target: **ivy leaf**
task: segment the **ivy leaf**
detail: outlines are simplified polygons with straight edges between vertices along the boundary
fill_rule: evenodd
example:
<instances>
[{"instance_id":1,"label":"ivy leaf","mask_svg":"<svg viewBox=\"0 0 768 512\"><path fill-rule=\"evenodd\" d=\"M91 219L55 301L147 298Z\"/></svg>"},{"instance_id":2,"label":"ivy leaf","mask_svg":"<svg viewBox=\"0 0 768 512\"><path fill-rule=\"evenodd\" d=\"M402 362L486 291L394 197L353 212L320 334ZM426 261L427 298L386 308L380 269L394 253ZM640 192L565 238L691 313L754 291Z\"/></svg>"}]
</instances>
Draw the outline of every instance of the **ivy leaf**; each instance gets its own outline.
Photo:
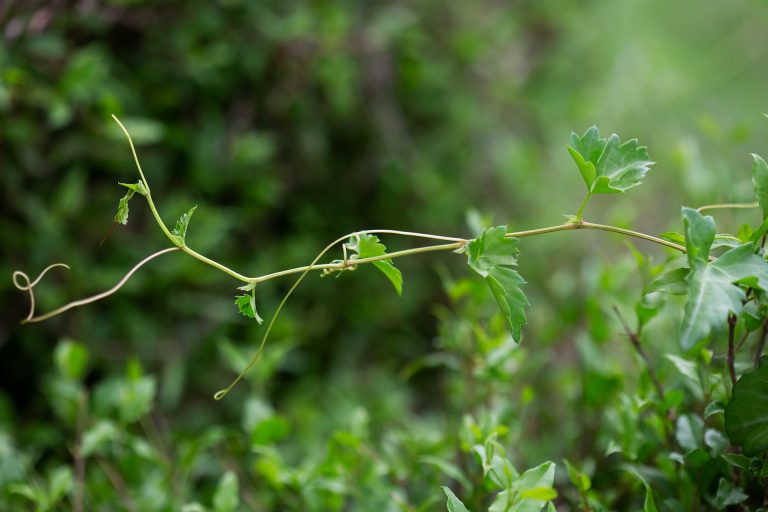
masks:
<instances>
[{"instance_id":1,"label":"ivy leaf","mask_svg":"<svg viewBox=\"0 0 768 512\"><path fill-rule=\"evenodd\" d=\"M734 387L731 400L725 409L724 422L726 432L732 444L741 446L745 455L749 456L758 454L768 449L768 356L763 356L760 360L758 368L741 376Z\"/></svg>"},{"instance_id":2,"label":"ivy leaf","mask_svg":"<svg viewBox=\"0 0 768 512\"><path fill-rule=\"evenodd\" d=\"M758 154L752 154L753 159L752 178L755 192L764 220L768 219L768 165Z\"/></svg>"},{"instance_id":3,"label":"ivy leaf","mask_svg":"<svg viewBox=\"0 0 768 512\"><path fill-rule=\"evenodd\" d=\"M651 161L645 146L639 146L637 139L632 139L621 144L619 137L614 134L607 138L601 138L598 130L594 125L581 136L573 132L568 150L575 162L591 194L621 193L640 184L654 162Z\"/></svg>"},{"instance_id":4,"label":"ivy leaf","mask_svg":"<svg viewBox=\"0 0 768 512\"><path fill-rule=\"evenodd\" d=\"M465 505L461 502L449 488L443 485L442 488L447 497L447 508L448 512L469 512Z\"/></svg>"},{"instance_id":5,"label":"ivy leaf","mask_svg":"<svg viewBox=\"0 0 768 512\"><path fill-rule=\"evenodd\" d=\"M197 207L196 205L181 216L176 222L175 228L173 229L172 233L180 242L184 246L185 242L186 233L191 216L193 215Z\"/></svg>"},{"instance_id":6,"label":"ivy leaf","mask_svg":"<svg viewBox=\"0 0 768 512\"><path fill-rule=\"evenodd\" d=\"M259 315L256 309L255 302L255 297L251 294L243 294L235 297L235 303L237 306L240 313L248 318L255 319L259 324L263 323L263 319Z\"/></svg>"},{"instance_id":7,"label":"ivy leaf","mask_svg":"<svg viewBox=\"0 0 768 512\"><path fill-rule=\"evenodd\" d=\"M723 324L726 320L729 313L740 314L747 294L737 285L744 285L763 290L768 290L768 263L754 253L753 243L749 243L730 249L712 263L708 263L709 249L714 239L715 229L714 222L711 217L704 217L696 210L684 208L683 214L686 236L686 245L691 271L687 278L689 297L686 304L681 333L681 343L684 349L689 349L708 335L712 329Z\"/></svg>"},{"instance_id":8,"label":"ivy leaf","mask_svg":"<svg viewBox=\"0 0 768 512\"><path fill-rule=\"evenodd\" d=\"M520 287L526 283L519 273L508 267L517 265L518 245L520 239L505 237L507 230L506 225L487 229L476 238L467 244L466 252L468 257L468 264L475 272L484 277L503 314L507 319L512 331L513 339L519 343L521 336L521 327L527 322L524 308L530 304Z\"/></svg>"},{"instance_id":9,"label":"ivy leaf","mask_svg":"<svg viewBox=\"0 0 768 512\"><path fill-rule=\"evenodd\" d=\"M386 246L380 242L377 236L371 235L356 235L351 238L346 247L356 253L357 258L361 259L381 256L386 255ZM386 259L372 262L372 264L386 276L393 285L399 295L402 295L403 278L401 271L394 266L391 259Z\"/></svg>"},{"instance_id":10,"label":"ivy leaf","mask_svg":"<svg viewBox=\"0 0 768 512\"><path fill-rule=\"evenodd\" d=\"M519 239L505 236L507 231L507 226L497 226L484 231L467 245L468 263L471 268L481 275L485 276L490 269L497 266L516 266L519 253L518 245Z\"/></svg>"},{"instance_id":11,"label":"ivy leaf","mask_svg":"<svg viewBox=\"0 0 768 512\"><path fill-rule=\"evenodd\" d=\"M134 194L134 190L128 190L128 192L119 200L117 212L114 218L114 221L123 225L127 224L129 213L129 207L128 203Z\"/></svg>"}]
</instances>

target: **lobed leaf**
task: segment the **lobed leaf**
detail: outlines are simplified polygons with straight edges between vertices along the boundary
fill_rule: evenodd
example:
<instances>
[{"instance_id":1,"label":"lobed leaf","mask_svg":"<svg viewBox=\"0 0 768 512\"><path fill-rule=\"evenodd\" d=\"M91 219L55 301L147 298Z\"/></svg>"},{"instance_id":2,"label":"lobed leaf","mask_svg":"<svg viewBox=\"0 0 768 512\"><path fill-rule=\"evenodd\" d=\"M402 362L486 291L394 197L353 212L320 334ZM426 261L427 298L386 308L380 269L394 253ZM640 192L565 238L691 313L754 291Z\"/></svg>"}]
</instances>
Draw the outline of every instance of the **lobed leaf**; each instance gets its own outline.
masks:
<instances>
[{"instance_id":1,"label":"lobed leaf","mask_svg":"<svg viewBox=\"0 0 768 512\"><path fill-rule=\"evenodd\" d=\"M236 296L235 303L237 306L240 313L248 318L255 319L259 324L263 323L263 319L259 315L256 309L255 302L255 297L251 294L245 294L243 295Z\"/></svg>"},{"instance_id":2,"label":"lobed leaf","mask_svg":"<svg viewBox=\"0 0 768 512\"><path fill-rule=\"evenodd\" d=\"M506 236L507 226L498 226L484 230L477 238L468 243L466 249L468 264L475 272L484 277L498 305L508 322L512 331L513 339L518 343L521 337L521 328L526 322L525 307L530 304L520 287L526 282L519 273L508 267L517 265L518 245L519 239Z\"/></svg>"},{"instance_id":3,"label":"lobed leaf","mask_svg":"<svg viewBox=\"0 0 768 512\"><path fill-rule=\"evenodd\" d=\"M685 227L686 245L691 271L687 278L689 297L686 304L681 333L681 342L684 349L689 349L710 333L713 328L723 325L730 313L737 314L741 312L746 294L739 284L762 290L768 290L768 263L754 253L754 247L751 242L728 250L713 262L708 264L709 250L715 237L715 224L711 217L704 217L696 210L683 207L683 219Z\"/></svg>"},{"instance_id":4,"label":"lobed leaf","mask_svg":"<svg viewBox=\"0 0 768 512\"><path fill-rule=\"evenodd\" d=\"M380 242L377 236L367 234L365 235L356 235L346 244L347 248L356 253L357 257L361 259L382 256L386 255L386 246ZM395 267L391 259L383 259L371 263L385 275L393 285L399 295L402 295L403 279L401 271Z\"/></svg>"},{"instance_id":5,"label":"lobed leaf","mask_svg":"<svg viewBox=\"0 0 768 512\"><path fill-rule=\"evenodd\" d=\"M577 166L591 194L621 193L640 184L654 162L651 161L645 146L640 146L635 138L621 144L619 137L614 134L607 138L601 138L597 127L593 126L581 136L572 132L568 150Z\"/></svg>"}]
</instances>

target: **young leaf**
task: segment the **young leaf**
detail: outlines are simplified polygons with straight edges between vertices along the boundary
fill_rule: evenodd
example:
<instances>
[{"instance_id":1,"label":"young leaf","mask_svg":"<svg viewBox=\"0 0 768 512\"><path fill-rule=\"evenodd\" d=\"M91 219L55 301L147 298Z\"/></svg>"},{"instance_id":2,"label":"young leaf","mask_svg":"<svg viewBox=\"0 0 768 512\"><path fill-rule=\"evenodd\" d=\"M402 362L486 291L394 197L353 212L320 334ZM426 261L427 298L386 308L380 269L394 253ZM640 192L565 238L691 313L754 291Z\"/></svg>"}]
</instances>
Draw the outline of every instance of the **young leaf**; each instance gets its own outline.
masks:
<instances>
[{"instance_id":1,"label":"young leaf","mask_svg":"<svg viewBox=\"0 0 768 512\"><path fill-rule=\"evenodd\" d=\"M685 243L688 260L692 269L701 264L707 265L709 254L716 233L716 229L714 220L712 216L704 216L698 211L694 209L683 207L682 214L685 236Z\"/></svg>"},{"instance_id":2,"label":"young leaf","mask_svg":"<svg viewBox=\"0 0 768 512\"><path fill-rule=\"evenodd\" d=\"M177 221L175 227L171 233L180 241L182 245L185 244L186 233L191 216L193 215L197 207L196 205L181 216Z\"/></svg>"},{"instance_id":3,"label":"young leaf","mask_svg":"<svg viewBox=\"0 0 768 512\"><path fill-rule=\"evenodd\" d=\"M114 221L123 225L127 224L129 213L129 208L128 204L130 200L134 195L134 191L129 189L125 195L119 200L117 212L114 218Z\"/></svg>"},{"instance_id":4,"label":"young leaf","mask_svg":"<svg viewBox=\"0 0 768 512\"><path fill-rule=\"evenodd\" d=\"M448 512L469 512L465 505L461 502L449 488L443 485L442 488L447 497L447 508Z\"/></svg>"},{"instance_id":5,"label":"young leaf","mask_svg":"<svg viewBox=\"0 0 768 512\"><path fill-rule=\"evenodd\" d=\"M511 328L514 340L519 342L521 335L521 327L526 323L526 318L524 308L530 304L520 287L526 282L516 271L507 267L517 265L518 246L519 240L515 238L505 237L507 230L506 226L499 226L485 230L475 239L467 244L468 265L476 272L484 277L502 312L506 317Z\"/></svg>"},{"instance_id":6,"label":"young leaf","mask_svg":"<svg viewBox=\"0 0 768 512\"><path fill-rule=\"evenodd\" d=\"M137 193L143 196L146 196L148 192L142 181L138 181L138 182L134 184L130 184L119 182L117 183L120 185L127 188L135 193Z\"/></svg>"},{"instance_id":7,"label":"young leaf","mask_svg":"<svg viewBox=\"0 0 768 512\"><path fill-rule=\"evenodd\" d=\"M249 318L254 319L260 324L264 321L259 315L256 309L254 296L251 294L243 294L245 295L236 296L235 301L239 311L241 314Z\"/></svg>"},{"instance_id":8,"label":"young leaf","mask_svg":"<svg viewBox=\"0 0 768 512\"><path fill-rule=\"evenodd\" d=\"M600 138L599 131L593 126L586 131L583 136L572 133L568 150L575 162L587 186L589 193L595 194L616 193L621 193L640 184L645 175L653 164L644 146L639 146L637 139L632 139L622 144L618 136L614 134L607 138Z\"/></svg>"},{"instance_id":9,"label":"young leaf","mask_svg":"<svg viewBox=\"0 0 768 512\"><path fill-rule=\"evenodd\" d=\"M762 212L763 220L768 219L768 164L759 156L755 154L752 154L753 160L752 179L754 186L755 194Z\"/></svg>"},{"instance_id":10,"label":"young leaf","mask_svg":"<svg viewBox=\"0 0 768 512\"><path fill-rule=\"evenodd\" d=\"M358 259L382 256L386 254L386 249L385 245L381 243L377 237L373 235L359 235L351 238L346 247L356 253ZM402 295L403 278L400 270L395 267L391 259L385 259L371 263L378 269L388 278L395 288L398 294Z\"/></svg>"},{"instance_id":11,"label":"young leaf","mask_svg":"<svg viewBox=\"0 0 768 512\"><path fill-rule=\"evenodd\" d=\"M763 356L760 361L757 369L744 374L737 382L733 390L732 399L725 409L724 418L725 430L732 444L741 446L745 455L756 455L768 449L768 356Z\"/></svg>"}]
</instances>

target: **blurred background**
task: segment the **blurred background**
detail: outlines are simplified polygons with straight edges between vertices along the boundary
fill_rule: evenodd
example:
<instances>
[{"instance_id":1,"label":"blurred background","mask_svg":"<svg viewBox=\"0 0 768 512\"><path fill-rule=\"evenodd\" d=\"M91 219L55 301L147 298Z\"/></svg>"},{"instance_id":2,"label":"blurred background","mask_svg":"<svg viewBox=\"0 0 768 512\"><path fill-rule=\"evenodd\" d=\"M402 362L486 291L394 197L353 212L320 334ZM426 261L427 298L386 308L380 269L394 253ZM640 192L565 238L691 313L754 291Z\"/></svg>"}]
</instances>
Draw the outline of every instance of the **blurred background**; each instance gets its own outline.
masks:
<instances>
[{"instance_id":1,"label":"blurred background","mask_svg":"<svg viewBox=\"0 0 768 512\"><path fill-rule=\"evenodd\" d=\"M196 203L186 240L192 248L250 276L306 264L334 237L362 228L390 228L468 237L487 224L525 229L561 223L580 203L585 187L565 148L570 134L596 124L603 134L640 139L657 163L642 186L624 196L596 197L584 217L656 234L680 228L679 205L751 200L751 152L767 152L768 6L765 2L567 1L196 1L89 0L40 2L7 0L0 5L0 368L0 487L24 480L56 482L55 468L71 466L73 447L85 430L99 425L87 469L86 503L132 502L140 510L175 510L186 502L210 503L221 488L220 474L235 471L252 509L333 509L327 502L295 501L292 489L306 464L324 468L339 432L364 433L372 446L396 446L399 456L377 455L389 474L408 480L410 498L438 495L441 476L407 463L409 450L439 451L476 404L476 338L507 339L491 300L470 276L462 256L441 253L398 260L406 281L402 298L370 267L332 279L310 274L288 304L257 370L221 403L211 399L251 358L264 328L238 314L233 302L239 282L182 254L166 255L147 265L115 296L36 325L19 326L30 305L9 279L14 268L34 275L52 262L67 262L72 271L53 270L35 290L39 313L110 287L141 258L168 245L140 196L132 200L130 219L99 246L124 191L117 183L137 180L129 148L109 115L118 114L133 136L158 209L168 225ZM607 233L580 232L525 239L519 264L532 305L520 348L510 348L490 385L520 468L551 459L598 460L603 447L591 435L601 404L634 378L636 368L610 308L639 297L640 283L626 242ZM344 507L382 511L389 494L374 463L374 477L350 476L366 494ZM263 317L269 318L292 279L259 285L255 299ZM721 215L720 231L732 230L758 214L748 211ZM412 247L414 240L383 237L390 251ZM663 260L663 250L638 242L637 248ZM649 341L659 347L671 342L662 334Z\"/></svg>"}]
</instances>

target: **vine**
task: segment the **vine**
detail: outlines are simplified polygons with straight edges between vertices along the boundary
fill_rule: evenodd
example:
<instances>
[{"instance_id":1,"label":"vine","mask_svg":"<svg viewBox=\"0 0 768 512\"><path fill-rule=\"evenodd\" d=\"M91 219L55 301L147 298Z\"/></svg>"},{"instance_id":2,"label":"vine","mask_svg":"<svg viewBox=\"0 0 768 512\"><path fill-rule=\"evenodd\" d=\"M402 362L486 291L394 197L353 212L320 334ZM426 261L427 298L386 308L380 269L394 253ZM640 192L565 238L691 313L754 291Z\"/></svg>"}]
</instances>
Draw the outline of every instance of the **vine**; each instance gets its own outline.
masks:
<instances>
[{"instance_id":1,"label":"vine","mask_svg":"<svg viewBox=\"0 0 768 512\"><path fill-rule=\"evenodd\" d=\"M139 177L135 184L119 183L128 189L126 195L119 200L115 223L127 224L129 201L137 194L145 198L156 222L172 246L149 255L138 263L113 287L95 295L68 303L47 313L36 315L34 289L49 270L67 265L58 262L46 268L33 280L21 270L13 272L13 283L19 290L29 292L30 312L21 323L33 323L49 319L73 308L93 303L114 294L142 267L159 256L180 251L242 282L235 303L242 314L261 323L255 304L255 290L258 284L295 273L299 275L279 303L250 362L227 387L215 393L214 398L219 401L240 381L259 359L274 325L290 296L311 271L320 271L324 274L352 271L360 265L373 264L390 280L398 293L402 293L402 275L393 263L394 259L423 253L447 251L466 255L470 267L487 281L491 291L508 321L515 340L519 342L528 302L521 288L525 281L513 268L517 265L518 239L565 231L591 230L604 231L651 242L686 254L690 265L659 275L647 290L671 293L690 292L681 333L683 348L690 348L707 337L712 330L725 320L730 327L729 360L732 381L736 383L732 334L736 316L748 301L762 298L762 291L768 290L768 266L762 256L760 240L768 230L768 217L765 213L768 202L768 166L755 154L754 179L759 202L711 204L695 209L683 208L684 233L666 233L659 237L616 226L587 222L583 216L592 195L622 193L639 185L653 164L645 148L634 139L621 143L618 136L602 138L594 126L581 135L572 134L568 149L588 188L575 216L566 216L566 223L522 231L510 231L504 226L488 229L475 239L389 229L371 229L358 231L341 236L329 244L307 265L253 277L247 276L193 250L186 242L187 228L196 206L184 214L170 231L160 216L129 132L116 116L112 116L127 138ZM701 211L728 208L751 208L762 207L764 223L755 231L732 235L716 235L713 218L701 216ZM388 253L376 235L402 236L442 242ZM320 264L320 259L341 243L343 259ZM710 254L710 249L727 246L727 251L718 258ZM632 332L626 322L622 319L627 332Z\"/></svg>"}]
</instances>

